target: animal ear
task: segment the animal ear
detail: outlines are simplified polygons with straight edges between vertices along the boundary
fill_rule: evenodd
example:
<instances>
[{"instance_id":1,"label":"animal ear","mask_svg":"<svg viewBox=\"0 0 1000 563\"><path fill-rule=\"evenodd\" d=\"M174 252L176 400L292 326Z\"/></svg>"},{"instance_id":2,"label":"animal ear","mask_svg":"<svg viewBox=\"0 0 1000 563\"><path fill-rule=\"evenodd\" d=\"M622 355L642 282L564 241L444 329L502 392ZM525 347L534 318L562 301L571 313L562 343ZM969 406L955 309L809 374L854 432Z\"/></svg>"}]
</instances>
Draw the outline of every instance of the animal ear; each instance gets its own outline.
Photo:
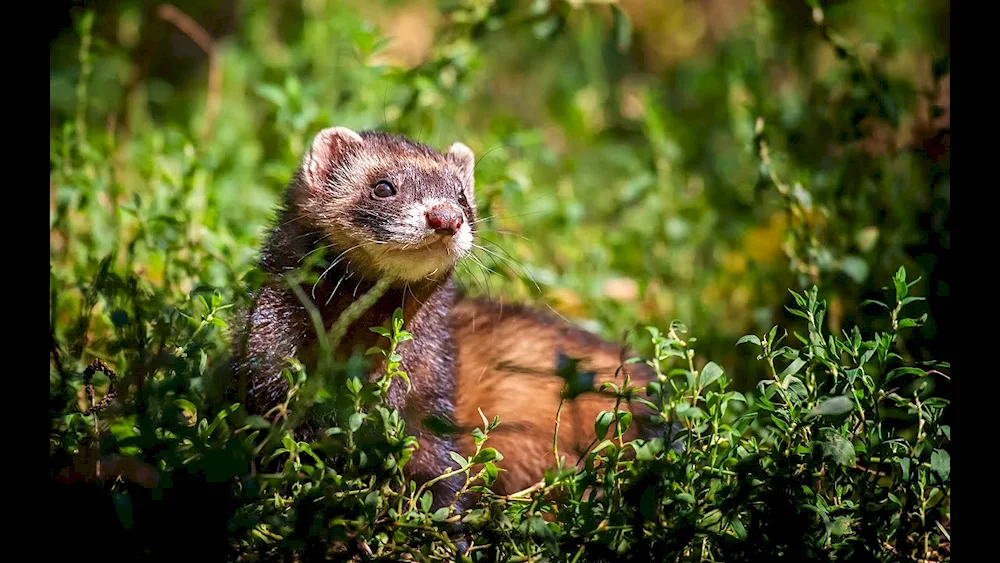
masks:
<instances>
[{"instance_id":1,"label":"animal ear","mask_svg":"<svg viewBox=\"0 0 1000 563\"><path fill-rule=\"evenodd\" d=\"M310 189L317 189L325 185L333 168L341 161L352 145L364 143L362 137L354 131L345 127L332 127L321 130L314 138L304 163L304 175Z\"/></svg>"},{"instance_id":2,"label":"animal ear","mask_svg":"<svg viewBox=\"0 0 1000 563\"><path fill-rule=\"evenodd\" d=\"M475 156L472 150L466 145L460 142L455 142L450 147L446 155L446 159L458 168L462 176L462 180L466 190L466 196L471 202L473 201L474 185Z\"/></svg>"}]
</instances>

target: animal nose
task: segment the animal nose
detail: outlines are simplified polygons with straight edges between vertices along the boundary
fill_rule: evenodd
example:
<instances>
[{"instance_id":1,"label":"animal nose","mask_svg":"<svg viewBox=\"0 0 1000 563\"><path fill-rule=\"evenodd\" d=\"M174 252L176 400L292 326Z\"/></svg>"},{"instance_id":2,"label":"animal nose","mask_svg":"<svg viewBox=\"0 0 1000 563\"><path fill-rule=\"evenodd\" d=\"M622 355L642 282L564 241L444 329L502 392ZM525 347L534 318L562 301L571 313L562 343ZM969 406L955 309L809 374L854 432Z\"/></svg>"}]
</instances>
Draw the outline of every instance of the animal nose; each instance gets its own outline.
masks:
<instances>
[{"instance_id":1,"label":"animal nose","mask_svg":"<svg viewBox=\"0 0 1000 563\"><path fill-rule=\"evenodd\" d=\"M463 223L463 214L461 210L454 206L446 205L438 205L426 212L426 216L428 227L434 230L437 234L446 235L454 235Z\"/></svg>"}]
</instances>

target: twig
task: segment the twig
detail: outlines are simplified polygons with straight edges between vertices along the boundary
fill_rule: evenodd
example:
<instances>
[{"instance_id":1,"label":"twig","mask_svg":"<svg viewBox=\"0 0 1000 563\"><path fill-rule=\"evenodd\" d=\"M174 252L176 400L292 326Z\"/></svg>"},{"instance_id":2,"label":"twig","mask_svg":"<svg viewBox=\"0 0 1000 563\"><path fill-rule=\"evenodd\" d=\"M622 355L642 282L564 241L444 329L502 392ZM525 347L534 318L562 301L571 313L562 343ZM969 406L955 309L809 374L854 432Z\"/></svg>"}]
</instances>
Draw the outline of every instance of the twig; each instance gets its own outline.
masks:
<instances>
[{"instance_id":1,"label":"twig","mask_svg":"<svg viewBox=\"0 0 1000 563\"><path fill-rule=\"evenodd\" d=\"M84 415L96 414L103 410L117 395L116 388L117 376L116 372L99 359L95 359L84 371L84 382L90 399L91 407L84 411ZM95 403L92 381L93 375L98 372L102 372L106 374L110 381L108 391L99 403Z\"/></svg>"},{"instance_id":2,"label":"twig","mask_svg":"<svg viewBox=\"0 0 1000 563\"><path fill-rule=\"evenodd\" d=\"M542 480L523 490L507 495L496 495L493 497L502 500L514 500L526 496L535 491L545 486L545 481Z\"/></svg>"},{"instance_id":3,"label":"twig","mask_svg":"<svg viewBox=\"0 0 1000 563\"><path fill-rule=\"evenodd\" d=\"M158 6L158 14L160 18L171 23L198 45L206 54L208 58L208 89L201 135L202 141L209 141L214 131L214 125L217 120L221 106L221 94L222 76L217 47L214 39L200 24L174 5L165 3Z\"/></svg>"},{"instance_id":4,"label":"twig","mask_svg":"<svg viewBox=\"0 0 1000 563\"><path fill-rule=\"evenodd\" d=\"M327 337L331 349L336 349L349 327L369 309L385 294L392 282L392 278L388 276L380 277L375 285L359 298L351 303L340 315L329 330Z\"/></svg>"},{"instance_id":5,"label":"twig","mask_svg":"<svg viewBox=\"0 0 1000 563\"><path fill-rule=\"evenodd\" d=\"M97 453L95 464L95 475L99 480L101 476L100 445L100 435L98 413L105 408L116 395L115 384L118 375L100 359L96 359L84 370L84 380L86 392L91 406L85 411L84 415L92 414L94 425L94 437ZM98 404L95 400L95 393L92 382L93 375L99 371L105 373L109 379L109 389Z\"/></svg>"}]
</instances>

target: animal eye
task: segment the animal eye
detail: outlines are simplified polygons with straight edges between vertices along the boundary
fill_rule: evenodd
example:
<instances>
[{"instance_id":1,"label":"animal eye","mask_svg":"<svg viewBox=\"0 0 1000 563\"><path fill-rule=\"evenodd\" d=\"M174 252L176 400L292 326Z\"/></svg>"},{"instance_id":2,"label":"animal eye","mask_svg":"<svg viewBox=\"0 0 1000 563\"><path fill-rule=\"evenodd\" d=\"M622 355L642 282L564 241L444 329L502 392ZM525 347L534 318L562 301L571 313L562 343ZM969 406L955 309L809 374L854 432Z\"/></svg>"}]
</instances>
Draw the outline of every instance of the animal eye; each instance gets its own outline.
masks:
<instances>
[{"instance_id":1,"label":"animal eye","mask_svg":"<svg viewBox=\"0 0 1000 563\"><path fill-rule=\"evenodd\" d=\"M375 185L372 192L374 196L381 198L387 198L396 194L396 189L392 183L386 180L382 180Z\"/></svg>"}]
</instances>

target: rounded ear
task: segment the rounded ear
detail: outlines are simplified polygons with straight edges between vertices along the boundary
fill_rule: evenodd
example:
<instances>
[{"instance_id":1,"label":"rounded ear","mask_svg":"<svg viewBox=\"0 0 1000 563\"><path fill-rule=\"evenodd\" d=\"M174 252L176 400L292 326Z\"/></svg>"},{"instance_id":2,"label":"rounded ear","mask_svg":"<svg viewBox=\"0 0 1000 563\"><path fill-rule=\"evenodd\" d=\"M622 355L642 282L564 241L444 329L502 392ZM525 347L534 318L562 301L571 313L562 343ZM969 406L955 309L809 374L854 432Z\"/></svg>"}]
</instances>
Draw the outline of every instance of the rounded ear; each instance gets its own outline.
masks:
<instances>
[{"instance_id":1,"label":"rounded ear","mask_svg":"<svg viewBox=\"0 0 1000 563\"><path fill-rule=\"evenodd\" d=\"M446 159L458 168L462 176L462 180L466 190L466 196L470 202L474 201L474 178L475 156L472 150L466 145L460 142L456 142L451 145L446 154Z\"/></svg>"},{"instance_id":2,"label":"rounded ear","mask_svg":"<svg viewBox=\"0 0 1000 563\"><path fill-rule=\"evenodd\" d=\"M363 143L362 137L354 131L345 127L330 127L320 131L314 138L303 165L304 177L311 190L317 190L326 184L330 173L336 164L341 161L351 146Z\"/></svg>"}]
</instances>

